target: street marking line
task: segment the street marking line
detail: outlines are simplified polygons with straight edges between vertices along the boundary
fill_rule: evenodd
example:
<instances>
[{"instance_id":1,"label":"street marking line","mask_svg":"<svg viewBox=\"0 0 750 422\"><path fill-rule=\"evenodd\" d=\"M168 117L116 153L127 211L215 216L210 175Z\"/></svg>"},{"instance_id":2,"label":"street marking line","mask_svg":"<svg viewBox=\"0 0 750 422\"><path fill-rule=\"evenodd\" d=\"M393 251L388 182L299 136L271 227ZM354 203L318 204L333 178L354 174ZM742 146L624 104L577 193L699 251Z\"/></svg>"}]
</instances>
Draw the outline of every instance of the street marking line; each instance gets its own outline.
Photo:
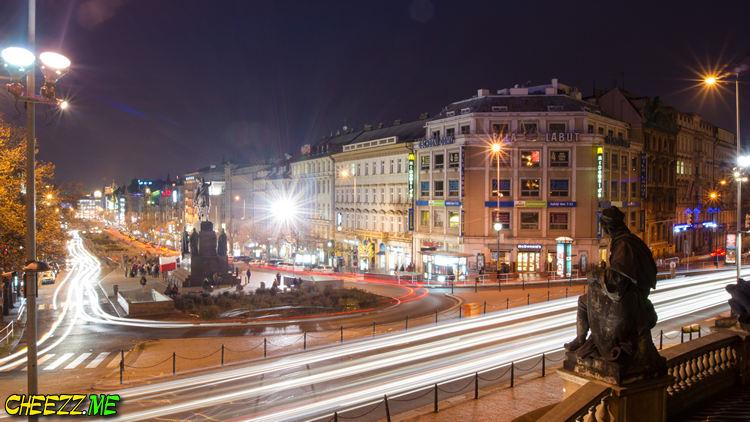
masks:
<instances>
[{"instance_id":1,"label":"street marking line","mask_svg":"<svg viewBox=\"0 0 750 422\"><path fill-rule=\"evenodd\" d=\"M53 353L49 354L45 354L38 358L37 366L39 366L55 356L55 355L56 354ZM22 371L26 372L28 370L28 366L26 365L25 365L22 370Z\"/></svg>"},{"instance_id":2,"label":"street marking line","mask_svg":"<svg viewBox=\"0 0 750 422\"><path fill-rule=\"evenodd\" d=\"M64 369L73 369L75 368L91 355L92 353L85 352L87 353L83 353L80 355L66 366L65 365Z\"/></svg>"},{"instance_id":3,"label":"street marking line","mask_svg":"<svg viewBox=\"0 0 750 422\"><path fill-rule=\"evenodd\" d=\"M70 353L65 353L52 363L43 369L46 371L50 371L55 369L72 357L76 353L68 352Z\"/></svg>"},{"instance_id":4,"label":"street marking line","mask_svg":"<svg viewBox=\"0 0 750 422\"><path fill-rule=\"evenodd\" d=\"M110 360L106 366L106 368L114 368L118 366L119 366L120 362L121 359L116 356L116 357Z\"/></svg>"},{"instance_id":5,"label":"street marking line","mask_svg":"<svg viewBox=\"0 0 750 422\"><path fill-rule=\"evenodd\" d=\"M679 331L672 331L664 333L665 336L669 336L679 334Z\"/></svg>"},{"instance_id":6,"label":"street marking line","mask_svg":"<svg viewBox=\"0 0 750 422\"><path fill-rule=\"evenodd\" d=\"M97 367L111 352L101 352L88 364L84 367L87 369L92 369Z\"/></svg>"}]
</instances>

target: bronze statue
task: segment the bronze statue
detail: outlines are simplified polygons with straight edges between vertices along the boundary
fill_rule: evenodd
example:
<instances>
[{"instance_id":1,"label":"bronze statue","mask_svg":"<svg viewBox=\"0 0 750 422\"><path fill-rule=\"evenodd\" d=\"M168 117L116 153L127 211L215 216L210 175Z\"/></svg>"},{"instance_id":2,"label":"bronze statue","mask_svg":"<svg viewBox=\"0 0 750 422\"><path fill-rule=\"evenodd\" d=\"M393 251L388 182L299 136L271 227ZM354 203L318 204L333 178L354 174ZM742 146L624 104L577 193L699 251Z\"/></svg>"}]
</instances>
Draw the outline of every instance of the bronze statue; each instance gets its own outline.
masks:
<instances>
[{"instance_id":1,"label":"bronze statue","mask_svg":"<svg viewBox=\"0 0 750 422\"><path fill-rule=\"evenodd\" d=\"M181 253L183 256L189 253L189 242L190 244L189 235L187 231L188 230L184 230L182 235L181 246Z\"/></svg>"},{"instance_id":2,"label":"bronze statue","mask_svg":"<svg viewBox=\"0 0 750 422\"><path fill-rule=\"evenodd\" d=\"M227 236L223 228L221 230L220 234L218 238L217 251L217 255L220 256L227 256Z\"/></svg>"},{"instance_id":3,"label":"bronze statue","mask_svg":"<svg viewBox=\"0 0 750 422\"><path fill-rule=\"evenodd\" d=\"M743 279L738 279L737 284L732 284L725 286L731 297L728 302L729 303L732 315L736 317L742 328L746 329L750 329L750 282L748 282Z\"/></svg>"},{"instance_id":4,"label":"bronze statue","mask_svg":"<svg viewBox=\"0 0 750 422\"><path fill-rule=\"evenodd\" d=\"M656 266L651 251L641 239L629 231L624 221L625 216L616 206L603 210L601 222L605 235L611 238L608 263L602 268L596 270L585 294L579 297L575 339L564 346L568 353L565 369L588 373L618 384L630 380L662 375L666 369L664 361L654 347L650 331L657 323L657 314L648 297L651 289L656 287Z\"/></svg>"},{"instance_id":5,"label":"bronze statue","mask_svg":"<svg viewBox=\"0 0 750 422\"><path fill-rule=\"evenodd\" d=\"M209 188L212 182L206 182L204 178L200 178L198 187L196 190L194 200L196 211L199 217L199 221L208 221L209 212L210 208L210 199Z\"/></svg>"},{"instance_id":6,"label":"bronze statue","mask_svg":"<svg viewBox=\"0 0 750 422\"><path fill-rule=\"evenodd\" d=\"M198 234L195 228L194 227L189 237L190 253L193 257L194 256L198 255Z\"/></svg>"}]
</instances>

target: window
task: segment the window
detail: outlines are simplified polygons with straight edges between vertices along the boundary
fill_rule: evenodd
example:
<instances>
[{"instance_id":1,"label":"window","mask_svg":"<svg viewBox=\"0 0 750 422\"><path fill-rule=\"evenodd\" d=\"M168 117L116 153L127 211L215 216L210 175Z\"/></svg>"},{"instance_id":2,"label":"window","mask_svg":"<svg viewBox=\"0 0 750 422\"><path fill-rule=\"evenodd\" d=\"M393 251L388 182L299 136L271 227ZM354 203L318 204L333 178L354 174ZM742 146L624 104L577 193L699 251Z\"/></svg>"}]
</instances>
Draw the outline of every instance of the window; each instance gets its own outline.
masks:
<instances>
[{"instance_id":1,"label":"window","mask_svg":"<svg viewBox=\"0 0 750 422\"><path fill-rule=\"evenodd\" d=\"M454 137L455 135L455 128L447 128L446 131L446 137Z\"/></svg>"},{"instance_id":2,"label":"window","mask_svg":"<svg viewBox=\"0 0 750 422\"><path fill-rule=\"evenodd\" d=\"M432 138L436 139L439 138L440 138L440 131L438 130L432 132Z\"/></svg>"},{"instance_id":3,"label":"window","mask_svg":"<svg viewBox=\"0 0 750 422\"><path fill-rule=\"evenodd\" d=\"M444 215L442 210L435 210L437 211L433 211L433 227L438 228L442 228L444 225Z\"/></svg>"},{"instance_id":4,"label":"window","mask_svg":"<svg viewBox=\"0 0 750 422\"><path fill-rule=\"evenodd\" d=\"M420 196L429 196L429 181L421 181L420 184Z\"/></svg>"},{"instance_id":5,"label":"window","mask_svg":"<svg viewBox=\"0 0 750 422\"><path fill-rule=\"evenodd\" d=\"M612 161L611 160L612 168L612 169L616 169L615 170L619 168L619 155L615 153L613 153L611 157Z\"/></svg>"},{"instance_id":6,"label":"window","mask_svg":"<svg viewBox=\"0 0 750 422\"><path fill-rule=\"evenodd\" d=\"M549 226L550 230L568 230L568 224L569 214L564 212L550 212L549 217Z\"/></svg>"},{"instance_id":7,"label":"window","mask_svg":"<svg viewBox=\"0 0 750 422\"><path fill-rule=\"evenodd\" d=\"M566 132L568 126L564 123L549 123L548 127L548 131L551 132Z\"/></svg>"},{"instance_id":8,"label":"window","mask_svg":"<svg viewBox=\"0 0 750 422\"><path fill-rule=\"evenodd\" d=\"M356 174L354 175L360 175L361 173L361 166L362 165L358 164L356 166Z\"/></svg>"},{"instance_id":9,"label":"window","mask_svg":"<svg viewBox=\"0 0 750 422\"><path fill-rule=\"evenodd\" d=\"M394 192L393 187L390 187L389 190L389 203L394 203Z\"/></svg>"},{"instance_id":10,"label":"window","mask_svg":"<svg viewBox=\"0 0 750 422\"><path fill-rule=\"evenodd\" d=\"M427 210L424 210L420 211L420 225L426 227L428 227L430 222L430 212Z\"/></svg>"},{"instance_id":11,"label":"window","mask_svg":"<svg viewBox=\"0 0 750 422\"><path fill-rule=\"evenodd\" d=\"M448 196L458 196L460 193L460 187L459 180L455 179L453 179L448 181L449 186L448 191Z\"/></svg>"},{"instance_id":12,"label":"window","mask_svg":"<svg viewBox=\"0 0 750 422\"><path fill-rule=\"evenodd\" d=\"M550 197L565 197L569 196L569 179L550 179Z\"/></svg>"},{"instance_id":13,"label":"window","mask_svg":"<svg viewBox=\"0 0 750 422\"><path fill-rule=\"evenodd\" d=\"M462 125L460 128L460 133L465 135L466 134L470 134L470 126L468 125Z\"/></svg>"},{"instance_id":14,"label":"window","mask_svg":"<svg viewBox=\"0 0 750 422\"><path fill-rule=\"evenodd\" d=\"M434 169L443 169L444 167L444 154L435 154L434 159Z\"/></svg>"},{"instance_id":15,"label":"window","mask_svg":"<svg viewBox=\"0 0 750 422\"><path fill-rule=\"evenodd\" d=\"M550 167L569 167L570 163L570 150L550 150Z\"/></svg>"},{"instance_id":16,"label":"window","mask_svg":"<svg viewBox=\"0 0 750 422\"><path fill-rule=\"evenodd\" d=\"M635 227L637 224L637 214L635 211L631 211L630 214L630 226L631 226Z\"/></svg>"},{"instance_id":17,"label":"window","mask_svg":"<svg viewBox=\"0 0 750 422\"><path fill-rule=\"evenodd\" d=\"M540 162L541 154L540 150L521 150L520 152L521 162L521 166L527 168L536 168L540 166Z\"/></svg>"},{"instance_id":18,"label":"window","mask_svg":"<svg viewBox=\"0 0 750 422\"><path fill-rule=\"evenodd\" d=\"M594 132L594 125L590 124L587 127L587 133L589 134L593 134Z\"/></svg>"},{"instance_id":19,"label":"window","mask_svg":"<svg viewBox=\"0 0 750 422\"><path fill-rule=\"evenodd\" d=\"M369 173L369 163L365 163L365 173L363 174L368 175Z\"/></svg>"},{"instance_id":20,"label":"window","mask_svg":"<svg viewBox=\"0 0 750 422\"><path fill-rule=\"evenodd\" d=\"M458 168L459 166L460 157L460 153L458 152L449 152L449 160L448 167L451 168Z\"/></svg>"},{"instance_id":21,"label":"window","mask_svg":"<svg viewBox=\"0 0 750 422\"><path fill-rule=\"evenodd\" d=\"M399 158L397 162L397 173L399 173L399 175L402 171L402 159ZM429 162L428 163L428 169L429 167ZM427 160L429 161L429 159Z\"/></svg>"},{"instance_id":22,"label":"window","mask_svg":"<svg viewBox=\"0 0 750 422\"><path fill-rule=\"evenodd\" d=\"M460 222L460 216L459 212L449 211L448 214L449 229L455 229L459 228Z\"/></svg>"},{"instance_id":23,"label":"window","mask_svg":"<svg viewBox=\"0 0 750 422\"><path fill-rule=\"evenodd\" d=\"M540 196L540 181L539 177L534 179L521 179L521 197L536 197Z\"/></svg>"},{"instance_id":24,"label":"window","mask_svg":"<svg viewBox=\"0 0 750 422\"><path fill-rule=\"evenodd\" d=\"M390 174L393 174L394 170L394 160L390 160Z\"/></svg>"},{"instance_id":25,"label":"window","mask_svg":"<svg viewBox=\"0 0 750 422\"><path fill-rule=\"evenodd\" d=\"M492 133L496 135L501 134L506 134L510 131L508 129L509 125L506 123L492 123Z\"/></svg>"},{"instance_id":26,"label":"window","mask_svg":"<svg viewBox=\"0 0 750 422\"><path fill-rule=\"evenodd\" d=\"M490 164L492 168L496 168L498 155L500 156L500 167L510 167L512 164L511 157L511 153L502 153L498 154L490 154Z\"/></svg>"},{"instance_id":27,"label":"window","mask_svg":"<svg viewBox=\"0 0 750 422\"><path fill-rule=\"evenodd\" d=\"M596 128L598 129L598 134L603 135L604 135L604 129L605 128L601 127Z\"/></svg>"},{"instance_id":28,"label":"window","mask_svg":"<svg viewBox=\"0 0 750 422\"><path fill-rule=\"evenodd\" d=\"M444 181L440 180L436 180L435 182L434 180L434 196L436 196L440 197L444 196Z\"/></svg>"},{"instance_id":29,"label":"window","mask_svg":"<svg viewBox=\"0 0 750 422\"><path fill-rule=\"evenodd\" d=\"M522 122L521 127L523 133L528 134L536 134L538 130L537 123L535 122Z\"/></svg>"},{"instance_id":30,"label":"window","mask_svg":"<svg viewBox=\"0 0 750 422\"><path fill-rule=\"evenodd\" d=\"M619 185L617 181L612 181L610 182L611 186L610 191L612 200L617 200L618 196L618 187Z\"/></svg>"},{"instance_id":31,"label":"window","mask_svg":"<svg viewBox=\"0 0 750 422\"><path fill-rule=\"evenodd\" d=\"M500 179L500 196L505 197L511 197L511 183L510 179ZM497 196L497 179L492 179L490 196Z\"/></svg>"},{"instance_id":32,"label":"window","mask_svg":"<svg viewBox=\"0 0 750 422\"><path fill-rule=\"evenodd\" d=\"M631 186L630 197L633 198L637 198L638 194L638 182L631 182Z\"/></svg>"},{"instance_id":33,"label":"window","mask_svg":"<svg viewBox=\"0 0 750 422\"><path fill-rule=\"evenodd\" d=\"M539 230L539 212L521 212L520 215L521 225L521 229L532 230Z\"/></svg>"},{"instance_id":34,"label":"window","mask_svg":"<svg viewBox=\"0 0 750 422\"><path fill-rule=\"evenodd\" d=\"M385 161L381 161L380 172L381 174L385 174Z\"/></svg>"},{"instance_id":35,"label":"window","mask_svg":"<svg viewBox=\"0 0 750 422\"><path fill-rule=\"evenodd\" d=\"M420 157L420 170L429 170L430 168L430 156L428 155L423 155L421 156ZM400 170L399 168L399 172L400 174Z\"/></svg>"},{"instance_id":36,"label":"window","mask_svg":"<svg viewBox=\"0 0 750 422\"><path fill-rule=\"evenodd\" d=\"M604 169L609 169L609 154L608 152L604 152L603 159L603 165Z\"/></svg>"},{"instance_id":37,"label":"window","mask_svg":"<svg viewBox=\"0 0 750 422\"><path fill-rule=\"evenodd\" d=\"M490 227L494 230L494 222L498 222L502 224L502 230L509 230L511 227L511 212L502 212L497 210L493 210L491 216Z\"/></svg>"},{"instance_id":38,"label":"window","mask_svg":"<svg viewBox=\"0 0 750 422\"><path fill-rule=\"evenodd\" d=\"M631 167L633 174L637 174L638 172L638 157L633 157L631 160ZM626 166L625 162L622 166Z\"/></svg>"},{"instance_id":39,"label":"window","mask_svg":"<svg viewBox=\"0 0 750 422\"><path fill-rule=\"evenodd\" d=\"M622 170L627 171L627 167L628 159L627 155L622 155L621 158L621 166Z\"/></svg>"}]
</instances>

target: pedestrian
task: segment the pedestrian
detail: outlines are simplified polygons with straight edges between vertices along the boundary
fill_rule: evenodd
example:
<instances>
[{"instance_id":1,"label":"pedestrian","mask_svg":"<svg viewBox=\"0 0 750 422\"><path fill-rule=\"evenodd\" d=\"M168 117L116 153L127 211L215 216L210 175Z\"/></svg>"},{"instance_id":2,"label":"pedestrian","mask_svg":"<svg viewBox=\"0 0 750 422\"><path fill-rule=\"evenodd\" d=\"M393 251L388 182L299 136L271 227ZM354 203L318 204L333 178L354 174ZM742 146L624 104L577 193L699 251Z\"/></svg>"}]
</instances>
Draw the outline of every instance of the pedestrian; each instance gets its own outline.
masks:
<instances>
[{"instance_id":1,"label":"pedestrian","mask_svg":"<svg viewBox=\"0 0 750 422\"><path fill-rule=\"evenodd\" d=\"M142 276L140 280L140 284L145 287L147 283L147 280L145 276Z\"/></svg>"},{"instance_id":2,"label":"pedestrian","mask_svg":"<svg viewBox=\"0 0 750 422\"><path fill-rule=\"evenodd\" d=\"M246 283L249 284L251 276L251 271L249 267L248 268L246 271Z\"/></svg>"}]
</instances>

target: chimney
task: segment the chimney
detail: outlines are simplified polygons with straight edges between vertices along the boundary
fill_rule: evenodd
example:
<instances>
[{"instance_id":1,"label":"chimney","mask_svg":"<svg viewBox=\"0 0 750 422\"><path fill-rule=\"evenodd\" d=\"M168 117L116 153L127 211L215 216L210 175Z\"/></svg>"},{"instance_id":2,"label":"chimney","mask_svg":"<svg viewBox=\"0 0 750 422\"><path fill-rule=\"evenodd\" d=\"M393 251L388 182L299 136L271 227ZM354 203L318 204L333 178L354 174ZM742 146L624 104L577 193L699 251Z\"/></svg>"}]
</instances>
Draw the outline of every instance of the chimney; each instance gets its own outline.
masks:
<instances>
[{"instance_id":1,"label":"chimney","mask_svg":"<svg viewBox=\"0 0 750 422\"><path fill-rule=\"evenodd\" d=\"M491 90L482 88L483 89L478 89L477 94L478 97L480 98L484 97L489 96Z\"/></svg>"},{"instance_id":2,"label":"chimney","mask_svg":"<svg viewBox=\"0 0 750 422\"><path fill-rule=\"evenodd\" d=\"M400 125L402 123L401 119L396 119L395 121L394 119L393 126L395 126Z\"/></svg>"},{"instance_id":3,"label":"chimney","mask_svg":"<svg viewBox=\"0 0 750 422\"><path fill-rule=\"evenodd\" d=\"M372 125L370 124L365 124L363 128L363 130L367 131L372 130Z\"/></svg>"},{"instance_id":4,"label":"chimney","mask_svg":"<svg viewBox=\"0 0 750 422\"><path fill-rule=\"evenodd\" d=\"M384 123L380 122L378 125L378 129L382 129L384 127Z\"/></svg>"}]
</instances>

